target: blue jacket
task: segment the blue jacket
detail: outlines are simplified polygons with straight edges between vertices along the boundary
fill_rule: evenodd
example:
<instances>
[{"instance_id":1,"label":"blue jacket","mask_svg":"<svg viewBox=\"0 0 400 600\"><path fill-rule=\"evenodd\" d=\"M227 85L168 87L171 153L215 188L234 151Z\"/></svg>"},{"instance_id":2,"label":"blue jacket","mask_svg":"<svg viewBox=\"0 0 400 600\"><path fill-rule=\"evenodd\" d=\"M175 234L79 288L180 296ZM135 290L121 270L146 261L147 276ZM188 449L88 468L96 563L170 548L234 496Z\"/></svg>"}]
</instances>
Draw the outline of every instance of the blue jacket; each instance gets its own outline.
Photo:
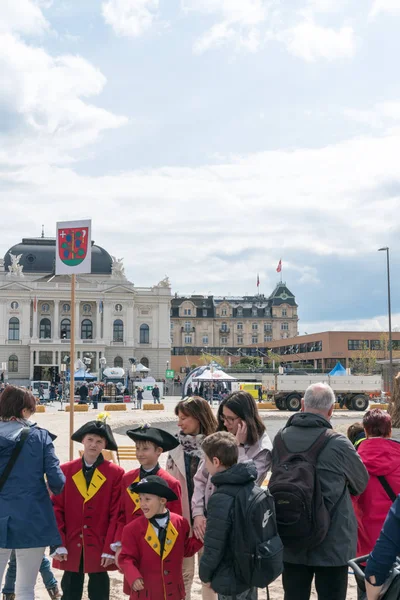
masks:
<instances>
[{"instance_id":1,"label":"blue jacket","mask_svg":"<svg viewBox=\"0 0 400 600\"><path fill-rule=\"evenodd\" d=\"M368 581L373 574L376 578L376 585L381 586L388 577L393 564L400 553L400 494L390 509L379 538L371 554L366 566L365 576Z\"/></svg>"},{"instance_id":2,"label":"blue jacket","mask_svg":"<svg viewBox=\"0 0 400 600\"><path fill-rule=\"evenodd\" d=\"M50 435L47 431L36 426L28 423L31 429L20 454L0 494L0 548L16 549L55 546L61 545L61 539L59 534L51 501L44 477L46 475L49 488L55 494L59 494L64 487L65 479L59 464ZM0 473L2 473L20 436L23 426L20 422L14 421L0 422Z\"/></svg>"}]
</instances>

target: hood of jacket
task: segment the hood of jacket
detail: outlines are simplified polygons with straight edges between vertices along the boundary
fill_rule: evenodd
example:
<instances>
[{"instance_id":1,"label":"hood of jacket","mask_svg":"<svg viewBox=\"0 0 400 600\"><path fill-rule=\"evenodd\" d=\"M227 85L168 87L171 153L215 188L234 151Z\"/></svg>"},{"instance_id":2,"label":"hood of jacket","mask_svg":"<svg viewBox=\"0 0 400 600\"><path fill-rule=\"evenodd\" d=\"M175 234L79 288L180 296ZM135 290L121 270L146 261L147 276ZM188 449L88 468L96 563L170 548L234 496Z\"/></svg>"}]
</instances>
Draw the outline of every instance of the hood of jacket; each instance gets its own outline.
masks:
<instances>
[{"instance_id":1,"label":"hood of jacket","mask_svg":"<svg viewBox=\"0 0 400 600\"><path fill-rule=\"evenodd\" d=\"M383 475L389 475L395 471L400 462L400 442L392 439L380 438L365 439L359 447L358 452L362 460L370 475L378 476Z\"/></svg>"},{"instance_id":2,"label":"hood of jacket","mask_svg":"<svg viewBox=\"0 0 400 600\"><path fill-rule=\"evenodd\" d=\"M331 424L323 415L307 412L299 412L291 416L287 422L286 427L295 426L295 427L314 428L316 427L333 429Z\"/></svg>"},{"instance_id":3,"label":"hood of jacket","mask_svg":"<svg viewBox=\"0 0 400 600\"><path fill-rule=\"evenodd\" d=\"M27 420L25 425L24 423L17 421L0 421L0 452L4 449L8 449L10 446L14 446L24 426L32 427L35 425Z\"/></svg>"},{"instance_id":4,"label":"hood of jacket","mask_svg":"<svg viewBox=\"0 0 400 600\"><path fill-rule=\"evenodd\" d=\"M225 471L219 472L212 476L211 481L215 486L228 485L242 485L252 481L256 481L258 476L256 467L253 461L248 461L243 463L238 463L227 469Z\"/></svg>"}]
</instances>

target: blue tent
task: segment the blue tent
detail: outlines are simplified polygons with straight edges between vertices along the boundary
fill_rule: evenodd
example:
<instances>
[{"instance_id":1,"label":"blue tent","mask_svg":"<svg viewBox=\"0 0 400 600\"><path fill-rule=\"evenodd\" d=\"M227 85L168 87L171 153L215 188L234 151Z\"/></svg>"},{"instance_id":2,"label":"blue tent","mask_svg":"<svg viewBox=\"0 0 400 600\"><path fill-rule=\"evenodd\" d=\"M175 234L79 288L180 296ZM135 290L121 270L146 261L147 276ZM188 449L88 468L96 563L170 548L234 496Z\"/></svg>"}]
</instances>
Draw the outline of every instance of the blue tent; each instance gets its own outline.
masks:
<instances>
[{"instance_id":1,"label":"blue tent","mask_svg":"<svg viewBox=\"0 0 400 600\"><path fill-rule=\"evenodd\" d=\"M338 376L347 375L346 369L342 366L342 364L338 361L334 368L333 369L329 374L329 376Z\"/></svg>"},{"instance_id":2,"label":"blue tent","mask_svg":"<svg viewBox=\"0 0 400 600\"><path fill-rule=\"evenodd\" d=\"M97 376L94 375L89 372L85 371L83 370L85 369L80 369L74 373L76 374L74 375L75 381L89 381L96 380ZM68 371L67 373L67 381L69 381L70 377L70 375Z\"/></svg>"}]
</instances>

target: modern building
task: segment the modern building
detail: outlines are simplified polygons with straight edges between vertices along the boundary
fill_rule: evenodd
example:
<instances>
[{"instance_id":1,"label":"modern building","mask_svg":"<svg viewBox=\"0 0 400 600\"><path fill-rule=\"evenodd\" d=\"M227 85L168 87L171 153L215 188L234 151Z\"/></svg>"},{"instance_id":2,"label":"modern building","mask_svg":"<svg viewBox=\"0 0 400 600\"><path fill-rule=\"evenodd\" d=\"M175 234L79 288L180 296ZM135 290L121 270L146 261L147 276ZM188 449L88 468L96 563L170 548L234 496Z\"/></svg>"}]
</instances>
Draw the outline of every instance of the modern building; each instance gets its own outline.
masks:
<instances>
[{"instance_id":1,"label":"modern building","mask_svg":"<svg viewBox=\"0 0 400 600\"><path fill-rule=\"evenodd\" d=\"M171 290L168 278L149 288L137 287L126 278L122 262L112 258L106 250L93 243L91 273L77 276L75 334L77 358L90 360L90 370L98 374L100 358L105 358L108 366L130 368L129 358L135 358L150 368L150 374L157 378L164 377L166 366L171 354L170 331L170 312ZM0 259L0 368L6 366L5 378L11 382L25 384L34 379L50 379L51 375L60 371L69 356L69 342L71 334L70 276L55 276L54 272L56 244L55 239L42 237L23 240L5 253L4 259Z\"/></svg>"},{"instance_id":2,"label":"modern building","mask_svg":"<svg viewBox=\"0 0 400 600\"><path fill-rule=\"evenodd\" d=\"M298 315L295 297L285 283L280 282L269 297L263 295L236 297L221 297L196 295L172 298L171 307L171 324L172 368L181 372L193 364L198 364L203 351L215 355L237 356L240 349L245 347L262 348L274 341L294 337L298 332Z\"/></svg>"}]
</instances>

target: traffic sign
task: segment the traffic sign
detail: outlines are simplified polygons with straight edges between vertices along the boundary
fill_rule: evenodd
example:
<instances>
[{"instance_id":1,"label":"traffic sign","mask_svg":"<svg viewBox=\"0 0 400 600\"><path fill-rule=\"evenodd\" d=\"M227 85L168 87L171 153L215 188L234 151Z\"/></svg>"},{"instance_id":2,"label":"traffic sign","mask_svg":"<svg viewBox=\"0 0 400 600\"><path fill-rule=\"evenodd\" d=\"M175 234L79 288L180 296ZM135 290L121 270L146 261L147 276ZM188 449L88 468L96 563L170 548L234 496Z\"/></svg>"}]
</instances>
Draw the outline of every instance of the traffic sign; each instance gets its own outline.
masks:
<instances>
[{"instance_id":1,"label":"traffic sign","mask_svg":"<svg viewBox=\"0 0 400 600\"><path fill-rule=\"evenodd\" d=\"M165 373L166 380L167 379L174 379L175 373L175 371L171 369L167 369Z\"/></svg>"}]
</instances>

